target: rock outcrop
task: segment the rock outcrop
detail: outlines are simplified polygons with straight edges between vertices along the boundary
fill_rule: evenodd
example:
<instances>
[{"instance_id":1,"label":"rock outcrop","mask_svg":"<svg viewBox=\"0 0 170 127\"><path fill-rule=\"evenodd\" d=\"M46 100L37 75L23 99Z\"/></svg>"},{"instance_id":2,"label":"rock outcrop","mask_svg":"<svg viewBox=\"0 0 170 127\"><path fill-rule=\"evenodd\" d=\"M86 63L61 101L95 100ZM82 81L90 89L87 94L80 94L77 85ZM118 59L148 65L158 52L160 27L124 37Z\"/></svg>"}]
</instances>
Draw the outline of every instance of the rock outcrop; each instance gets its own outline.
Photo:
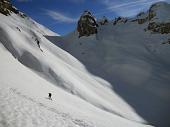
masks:
<instances>
[{"instance_id":1,"label":"rock outcrop","mask_svg":"<svg viewBox=\"0 0 170 127\"><path fill-rule=\"evenodd\" d=\"M1 13L7 16L8 14L9 16L11 12L16 13L14 14L19 14L19 11L13 6L12 5L10 1L11 0L0 0L0 13Z\"/></svg>"},{"instance_id":2,"label":"rock outcrop","mask_svg":"<svg viewBox=\"0 0 170 127\"><path fill-rule=\"evenodd\" d=\"M170 16L164 16L164 12L163 14L162 12L170 11L169 6L170 8L170 4L163 2L159 2L161 3L153 4L149 10L149 21L148 30L149 30L155 33L167 34L170 33Z\"/></svg>"},{"instance_id":3,"label":"rock outcrop","mask_svg":"<svg viewBox=\"0 0 170 127\"><path fill-rule=\"evenodd\" d=\"M170 33L170 22L168 23L161 23L151 22L153 23L149 23L148 27L148 31L149 30L156 33L166 34Z\"/></svg>"},{"instance_id":4,"label":"rock outcrop","mask_svg":"<svg viewBox=\"0 0 170 127\"><path fill-rule=\"evenodd\" d=\"M22 13L16 8L12 5L10 0L0 0L0 13L2 13L2 14L7 16L11 14L12 13L14 13L20 15L22 18L27 17L24 13Z\"/></svg>"},{"instance_id":5,"label":"rock outcrop","mask_svg":"<svg viewBox=\"0 0 170 127\"><path fill-rule=\"evenodd\" d=\"M77 30L79 33L79 37L85 36L89 36L93 34L96 34L97 33L97 29L98 25L95 18L91 13L90 11L84 11L84 12L81 16L78 22L77 29Z\"/></svg>"},{"instance_id":6,"label":"rock outcrop","mask_svg":"<svg viewBox=\"0 0 170 127\"><path fill-rule=\"evenodd\" d=\"M148 30L154 33L157 33L166 34L170 33L170 16L166 16L168 15L163 13L166 12L170 12L170 4L163 2L158 2L160 3L153 4L150 8L147 13L142 12L138 14L136 19L132 20L132 22L138 22L136 23L141 24L148 23L147 28L144 30Z\"/></svg>"},{"instance_id":7,"label":"rock outcrop","mask_svg":"<svg viewBox=\"0 0 170 127\"><path fill-rule=\"evenodd\" d=\"M118 17L117 19L116 17L113 23L113 25L120 24L121 23L125 23L129 20L126 18L122 17Z\"/></svg>"},{"instance_id":8,"label":"rock outcrop","mask_svg":"<svg viewBox=\"0 0 170 127\"><path fill-rule=\"evenodd\" d=\"M104 25L108 23L109 22L107 18L105 17L107 16L103 16L102 18L98 20L98 22L100 25Z\"/></svg>"}]
</instances>

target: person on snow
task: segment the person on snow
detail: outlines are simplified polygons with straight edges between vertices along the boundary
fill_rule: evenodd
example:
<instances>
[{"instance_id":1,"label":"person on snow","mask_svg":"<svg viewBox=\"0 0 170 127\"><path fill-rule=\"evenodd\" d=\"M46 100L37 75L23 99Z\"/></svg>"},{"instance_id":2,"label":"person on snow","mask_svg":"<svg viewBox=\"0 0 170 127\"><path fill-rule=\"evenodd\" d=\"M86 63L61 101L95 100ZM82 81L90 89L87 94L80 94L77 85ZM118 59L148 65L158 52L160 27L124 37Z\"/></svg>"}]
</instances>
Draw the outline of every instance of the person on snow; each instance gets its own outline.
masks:
<instances>
[{"instance_id":1,"label":"person on snow","mask_svg":"<svg viewBox=\"0 0 170 127\"><path fill-rule=\"evenodd\" d=\"M48 96L51 101L52 99L52 93L48 93L49 96Z\"/></svg>"}]
</instances>

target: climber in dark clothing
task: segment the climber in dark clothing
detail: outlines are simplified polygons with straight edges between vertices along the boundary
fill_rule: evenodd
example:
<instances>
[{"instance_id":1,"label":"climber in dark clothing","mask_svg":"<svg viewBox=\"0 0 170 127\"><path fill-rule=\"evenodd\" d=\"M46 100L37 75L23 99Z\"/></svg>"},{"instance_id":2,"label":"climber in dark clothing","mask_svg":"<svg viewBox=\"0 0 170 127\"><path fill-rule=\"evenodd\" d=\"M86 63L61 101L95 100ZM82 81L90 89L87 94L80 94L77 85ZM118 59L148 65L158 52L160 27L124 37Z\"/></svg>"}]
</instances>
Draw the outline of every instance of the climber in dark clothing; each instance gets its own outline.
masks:
<instances>
[{"instance_id":1,"label":"climber in dark clothing","mask_svg":"<svg viewBox=\"0 0 170 127\"><path fill-rule=\"evenodd\" d=\"M39 48L40 48L40 42L36 37L35 41L36 41Z\"/></svg>"},{"instance_id":2,"label":"climber in dark clothing","mask_svg":"<svg viewBox=\"0 0 170 127\"><path fill-rule=\"evenodd\" d=\"M52 100L51 96L52 98L52 94L51 93L47 93L50 95L48 96L50 100Z\"/></svg>"}]
</instances>

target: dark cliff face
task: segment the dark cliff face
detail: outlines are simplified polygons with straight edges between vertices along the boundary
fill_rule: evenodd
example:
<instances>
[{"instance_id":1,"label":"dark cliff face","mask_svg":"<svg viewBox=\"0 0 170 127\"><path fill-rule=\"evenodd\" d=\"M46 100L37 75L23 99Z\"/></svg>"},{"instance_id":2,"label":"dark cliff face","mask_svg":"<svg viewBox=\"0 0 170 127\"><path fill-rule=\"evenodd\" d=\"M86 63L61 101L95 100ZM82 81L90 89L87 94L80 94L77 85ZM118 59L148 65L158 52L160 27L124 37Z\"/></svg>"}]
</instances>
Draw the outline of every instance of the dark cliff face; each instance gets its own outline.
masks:
<instances>
[{"instance_id":1,"label":"dark cliff face","mask_svg":"<svg viewBox=\"0 0 170 127\"><path fill-rule=\"evenodd\" d=\"M77 29L77 30L79 33L79 37L84 36L89 36L93 34L96 34L97 33L97 29L98 25L96 22L96 20L92 14L90 14L92 13L88 11L84 11L84 12L81 16L78 22Z\"/></svg>"}]
</instances>

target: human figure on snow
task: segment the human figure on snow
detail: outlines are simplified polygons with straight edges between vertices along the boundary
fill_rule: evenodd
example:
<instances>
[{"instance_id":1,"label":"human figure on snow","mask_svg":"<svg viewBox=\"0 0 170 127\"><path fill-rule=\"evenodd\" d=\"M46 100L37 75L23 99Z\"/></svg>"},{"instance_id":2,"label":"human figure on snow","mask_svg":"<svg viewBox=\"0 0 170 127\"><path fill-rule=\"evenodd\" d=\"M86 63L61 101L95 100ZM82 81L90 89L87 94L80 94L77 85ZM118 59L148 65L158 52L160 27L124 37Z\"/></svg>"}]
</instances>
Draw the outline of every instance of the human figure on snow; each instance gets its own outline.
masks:
<instances>
[{"instance_id":1,"label":"human figure on snow","mask_svg":"<svg viewBox=\"0 0 170 127\"><path fill-rule=\"evenodd\" d=\"M52 93L47 93L50 95L48 96L50 100L52 100L51 96L52 98Z\"/></svg>"}]
</instances>

